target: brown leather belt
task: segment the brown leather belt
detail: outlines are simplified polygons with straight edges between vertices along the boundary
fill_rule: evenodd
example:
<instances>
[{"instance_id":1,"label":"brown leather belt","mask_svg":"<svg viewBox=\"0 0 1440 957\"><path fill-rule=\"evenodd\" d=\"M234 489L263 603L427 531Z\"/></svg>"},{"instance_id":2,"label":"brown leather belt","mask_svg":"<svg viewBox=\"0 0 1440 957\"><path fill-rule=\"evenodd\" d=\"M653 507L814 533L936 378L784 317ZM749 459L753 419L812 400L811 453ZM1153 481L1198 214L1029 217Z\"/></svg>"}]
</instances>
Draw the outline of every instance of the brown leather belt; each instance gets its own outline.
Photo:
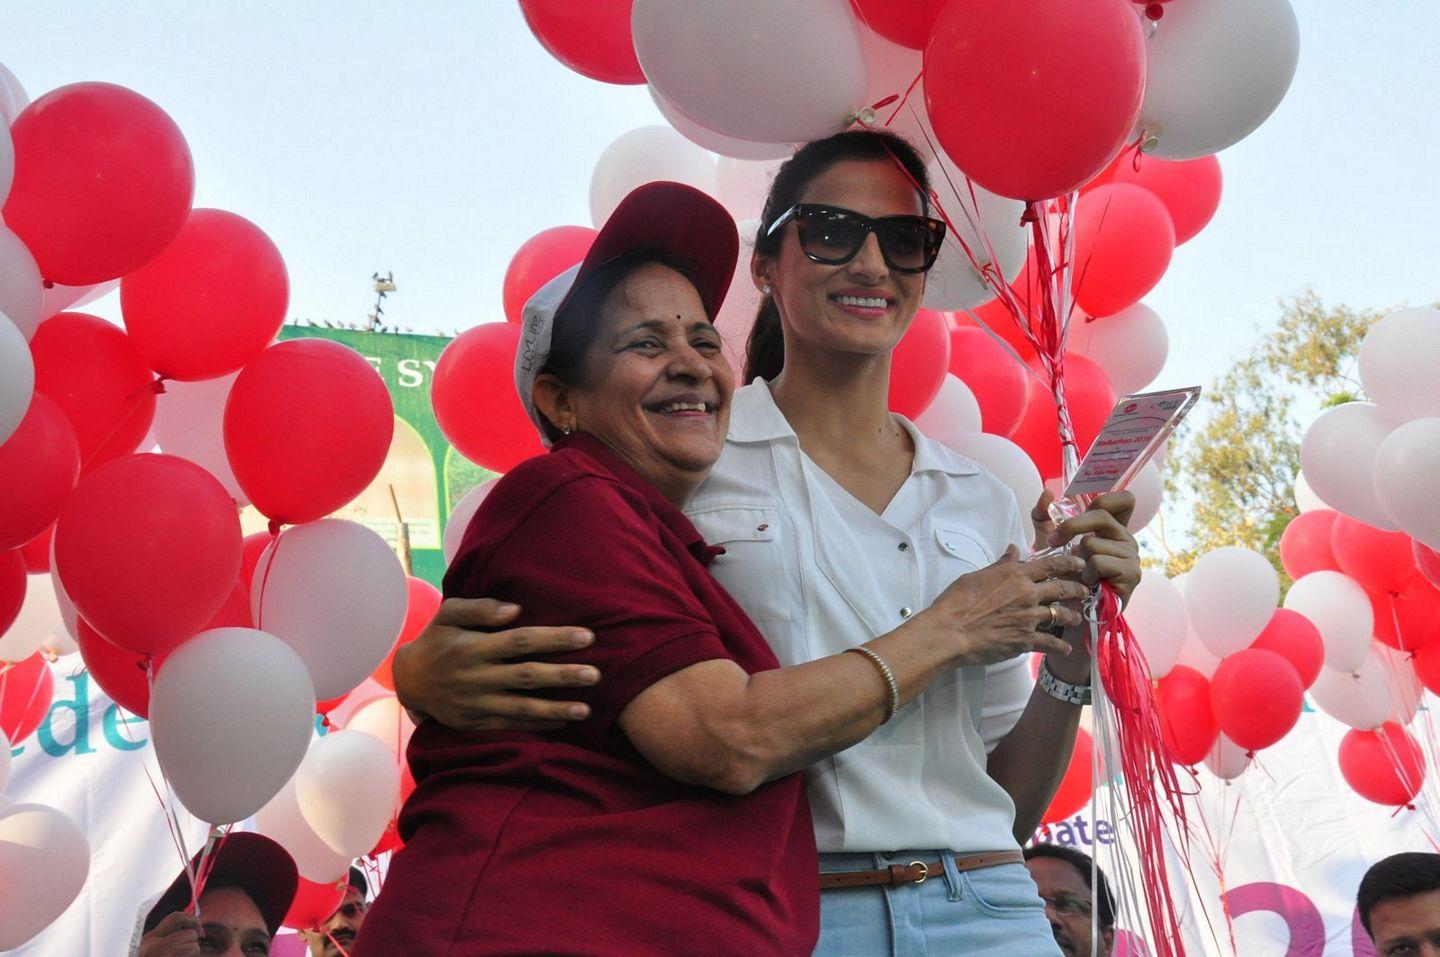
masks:
<instances>
[{"instance_id":1,"label":"brown leather belt","mask_svg":"<svg viewBox=\"0 0 1440 957\"><path fill-rule=\"evenodd\" d=\"M819 879L821 890L871 886L888 886L924 883L928 878L940 876L945 868L943 862L926 862L916 861L905 865L893 864L883 869L821 873ZM957 871L964 872L1005 864L1024 863L1023 853L1018 850L1007 850L955 856L954 861Z\"/></svg>"}]
</instances>

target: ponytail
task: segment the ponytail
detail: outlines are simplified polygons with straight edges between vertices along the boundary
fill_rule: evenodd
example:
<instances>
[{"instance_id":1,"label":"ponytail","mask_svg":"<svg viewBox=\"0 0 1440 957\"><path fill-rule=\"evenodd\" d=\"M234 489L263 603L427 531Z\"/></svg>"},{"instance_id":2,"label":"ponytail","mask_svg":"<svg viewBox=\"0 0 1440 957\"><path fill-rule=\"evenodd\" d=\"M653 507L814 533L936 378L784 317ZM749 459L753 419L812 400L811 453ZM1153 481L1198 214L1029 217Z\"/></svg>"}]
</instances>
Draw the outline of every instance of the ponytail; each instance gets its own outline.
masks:
<instances>
[{"instance_id":1,"label":"ponytail","mask_svg":"<svg viewBox=\"0 0 1440 957\"><path fill-rule=\"evenodd\" d=\"M771 381L778 376L784 366L784 343L782 327L778 309L771 295L766 295L762 301L747 341L745 366L743 374L743 383L748 384L758 377Z\"/></svg>"}]
</instances>

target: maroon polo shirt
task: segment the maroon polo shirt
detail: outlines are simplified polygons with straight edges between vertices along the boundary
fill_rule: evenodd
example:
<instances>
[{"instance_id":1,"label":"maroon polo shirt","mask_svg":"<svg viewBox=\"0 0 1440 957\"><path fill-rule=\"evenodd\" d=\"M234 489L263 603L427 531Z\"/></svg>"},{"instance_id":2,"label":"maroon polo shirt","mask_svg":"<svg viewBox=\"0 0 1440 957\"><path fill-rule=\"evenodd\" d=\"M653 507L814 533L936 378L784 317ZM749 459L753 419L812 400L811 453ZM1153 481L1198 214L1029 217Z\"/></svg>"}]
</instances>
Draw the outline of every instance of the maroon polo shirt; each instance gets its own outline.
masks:
<instances>
[{"instance_id":1,"label":"maroon polo shirt","mask_svg":"<svg viewBox=\"0 0 1440 957\"><path fill-rule=\"evenodd\" d=\"M818 934L817 856L801 775L786 776L742 797L687 785L662 775L628 742L616 719L636 694L680 669L705 660L732 659L750 673L779 667L763 636L706 569L714 554L681 511L597 440L579 433L561 440L551 454L526 461L500 480L475 515L443 585L447 597L499 597L522 605L521 625L577 625L596 632L592 647L545 660L594 663L604 676L596 687L558 691L554 697L587 701L593 717L553 733L457 732L429 720L418 727L408 754L418 786L399 822L405 840L360 938L356 955L584 954L589 956L810 954Z\"/></svg>"}]
</instances>

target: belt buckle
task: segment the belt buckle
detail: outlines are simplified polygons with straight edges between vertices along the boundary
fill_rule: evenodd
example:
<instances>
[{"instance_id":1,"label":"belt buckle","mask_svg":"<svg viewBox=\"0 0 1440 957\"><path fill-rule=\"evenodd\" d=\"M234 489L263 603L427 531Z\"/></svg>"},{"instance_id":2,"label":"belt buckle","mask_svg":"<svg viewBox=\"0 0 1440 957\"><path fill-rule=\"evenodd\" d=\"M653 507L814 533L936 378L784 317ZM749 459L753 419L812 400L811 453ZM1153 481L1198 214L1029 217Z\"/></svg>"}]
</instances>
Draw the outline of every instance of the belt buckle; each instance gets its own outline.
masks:
<instances>
[{"instance_id":1,"label":"belt buckle","mask_svg":"<svg viewBox=\"0 0 1440 957\"><path fill-rule=\"evenodd\" d=\"M911 882L917 885L923 884L927 879L929 875L929 869L927 864L922 861L911 861L908 867L920 869L920 876Z\"/></svg>"}]
</instances>

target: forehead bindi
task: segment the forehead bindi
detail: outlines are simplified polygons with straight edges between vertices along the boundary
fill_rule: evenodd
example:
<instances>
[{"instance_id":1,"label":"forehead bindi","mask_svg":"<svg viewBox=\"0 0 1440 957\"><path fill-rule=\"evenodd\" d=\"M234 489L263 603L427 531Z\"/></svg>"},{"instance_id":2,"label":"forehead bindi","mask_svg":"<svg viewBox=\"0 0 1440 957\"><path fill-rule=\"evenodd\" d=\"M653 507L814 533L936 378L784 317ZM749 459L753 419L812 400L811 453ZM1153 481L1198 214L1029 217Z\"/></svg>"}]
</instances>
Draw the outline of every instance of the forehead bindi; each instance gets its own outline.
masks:
<instances>
[{"instance_id":1,"label":"forehead bindi","mask_svg":"<svg viewBox=\"0 0 1440 957\"><path fill-rule=\"evenodd\" d=\"M886 160L844 161L836 164L812 180L804 189L799 201L803 203L839 206L873 217L922 214L923 209L919 193L898 163Z\"/></svg>"},{"instance_id":2,"label":"forehead bindi","mask_svg":"<svg viewBox=\"0 0 1440 957\"><path fill-rule=\"evenodd\" d=\"M698 292L689 280L671 268L656 263L641 267L620 283L610 294L603 309L612 330L628 328L642 322L658 321L688 325L698 323L710 324Z\"/></svg>"}]
</instances>

